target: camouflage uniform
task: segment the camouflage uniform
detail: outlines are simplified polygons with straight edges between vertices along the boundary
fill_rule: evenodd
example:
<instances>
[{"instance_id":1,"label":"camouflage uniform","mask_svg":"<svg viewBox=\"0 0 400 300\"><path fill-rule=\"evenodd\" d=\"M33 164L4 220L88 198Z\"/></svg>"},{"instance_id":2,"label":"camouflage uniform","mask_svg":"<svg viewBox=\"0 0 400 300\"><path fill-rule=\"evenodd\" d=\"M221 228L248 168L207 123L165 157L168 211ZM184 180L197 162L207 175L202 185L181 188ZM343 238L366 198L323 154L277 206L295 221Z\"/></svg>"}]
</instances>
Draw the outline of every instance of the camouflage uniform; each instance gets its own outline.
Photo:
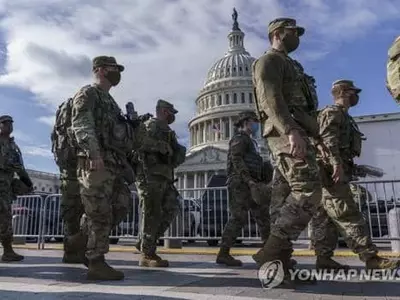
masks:
<instances>
[{"instance_id":1,"label":"camouflage uniform","mask_svg":"<svg viewBox=\"0 0 400 300\"><path fill-rule=\"evenodd\" d=\"M139 152L138 157L139 162L136 168L136 185L138 192L142 214L140 234L140 238L137 247L143 254L139 263L140 266L160 267L167 267L169 264L167 260L162 260L156 253L156 244L158 239L162 236L176 216L179 210L179 205L178 198L179 194L174 185L174 169L185 161L186 148L178 143L176 136L167 123L156 118L152 118L145 122L146 130L146 141L142 145ZM179 113L172 104L164 100L159 100L156 107L170 109L173 114Z\"/></svg>"},{"instance_id":2,"label":"camouflage uniform","mask_svg":"<svg viewBox=\"0 0 400 300\"><path fill-rule=\"evenodd\" d=\"M266 241L270 232L269 207L270 203L270 198L268 194L264 196L261 203L257 203L253 198L250 187L250 182L263 183L267 184L267 177L272 177L267 173L272 173L272 167L269 162L264 162L256 147L256 142L246 131L240 130L231 138L229 145L227 167L229 198L229 210L231 215L223 233L221 247L216 262L221 264L225 264L231 266L239 266L242 264L240 260L235 260L229 253L230 248L232 247L241 230L247 221L249 209L259 227L262 240ZM252 119L258 121L255 112L245 112L239 115L239 123L243 120ZM240 127L238 123L236 127Z\"/></svg>"},{"instance_id":3,"label":"camouflage uniform","mask_svg":"<svg viewBox=\"0 0 400 300\"><path fill-rule=\"evenodd\" d=\"M325 145L329 150L330 153L329 162L323 160L322 156L319 156L318 160L320 167L323 186L323 192L322 205L319 209L315 219L313 235L315 239L315 249L317 257L322 256L329 257L333 255L332 249L334 240L326 239L333 231L334 224L338 227L345 239L348 246L365 262L367 268L377 269L394 268L398 267L399 263L380 258L377 254L377 247L373 244L365 221L354 199L350 186L350 182L353 176L353 160L355 156L360 156L363 136L353 118L348 114L347 109L340 105L336 104L327 107L320 112L318 116L318 120L320 128L320 135ZM353 82L349 80L339 80L333 83L332 89L339 89L342 91L354 91L358 94L362 90L354 86ZM334 183L331 177L333 173L333 165L341 165L344 171L344 177L340 183Z\"/></svg>"},{"instance_id":4,"label":"camouflage uniform","mask_svg":"<svg viewBox=\"0 0 400 300\"><path fill-rule=\"evenodd\" d=\"M4 251L2 258L3 261L20 261L24 259L24 257L15 253L12 247L13 236L12 219L12 214L11 207L13 199L16 199L16 196L33 191L32 183L24 167L21 153L19 148L12 137L0 135L0 140L0 238ZM13 122L12 117L6 115L0 116L0 122L3 126L8 122ZM23 192L15 189L19 186L25 187ZM19 180L14 178L15 173L19 176Z\"/></svg>"},{"instance_id":5,"label":"camouflage uniform","mask_svg":"<svg viewBox=\"0 0 400 300\"><path fill-rule=\"evenodd\" d=\"M304 73L300 64L289 57L285 52L271 49L253 63L253 82L255 90L257 108L263 127L263 135L267 140L268 145L276 162L277 167L290 186L291 196L285 202L275 223L271 224L271 233L263 248L253 257L259 266L268 261L278 259L282 261L285 269L290 268L290 258L293 251L292 240L296 240L300 234L306 227L312 216L321 198L321 184L315 150L311 138L318 137L318 127L315 115L318 101L313 83ZM293 157L290 153L290 146L288 135L291 130L296 130L303 136L307 146L307 152L304 160ZM270 34L278 28L285 28L296 29L299 37L304 34L304 28L296 26L296 20L285 18L273 20L269 25Z\"/></svg>"},{"instance_id":6,"label":"camouflage uniform","mask_svg":"<svg viewBox=\"0 0 400 300\"><path fill-rule=\"evenodd\" d=\"M111 230L125 218L129 204L132 200L131 194L123 176L122 169L126 168L126 156L141 143L140 134L132 135L131 128L125 121L121 119L122 113L118 105L109 93L101 89L97 84L83 87L73 98L71 128L77 147L77 173L80 189L80 193L86 217L82 228L88 235L86 256L89 260L88 279L120 280L124 278L124 273L115 270L105 263L104 256L109 250L109 237ZM101 56L93 59L93 68L104 66L116 66L121 73L125 68L117 64L114 57ZM104 163L104 168L95 170L89 167L89 159L101 158ZM133 135L136 139L130 139Z\"/></svg>"}]
</instances>

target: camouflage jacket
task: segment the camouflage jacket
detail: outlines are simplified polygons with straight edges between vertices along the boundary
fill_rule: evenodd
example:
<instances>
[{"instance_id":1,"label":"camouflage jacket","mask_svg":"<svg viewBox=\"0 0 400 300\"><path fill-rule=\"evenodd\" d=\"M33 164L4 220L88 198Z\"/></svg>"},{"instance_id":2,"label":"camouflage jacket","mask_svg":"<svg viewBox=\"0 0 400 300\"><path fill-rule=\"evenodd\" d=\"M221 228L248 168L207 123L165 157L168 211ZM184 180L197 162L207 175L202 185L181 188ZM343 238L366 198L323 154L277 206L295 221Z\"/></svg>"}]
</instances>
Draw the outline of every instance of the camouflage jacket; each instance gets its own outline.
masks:
<instances>
[{"instance_id":1,"label":"camouflage jacket","mask_svg":"<svg viewBox=\"0 0 400 300\"><path fill-rule=\"evenodd\" d=\"M29 177L27 174L24 166L21 152L19 148L12 137L7 139L0 138L0 171L2 175L12 180L15 173L21 176L25 177Z\"/></svg>"},{"instance_id":2,"label":"camouflage jacket","mask_svg":"<svg viewBox=\"0 0 400 300\"><path fill-rule=\"evenodd\" d=\"M247 134L243 132L237 132L232 138L229 143L229 147L227 159L227 170L228 180L236 176L246 183L250 181L261 181L263 176L263 160L256 148L251 137Z\"/></svg>"},{"instance_id":3,"label":"camouflage jacket","mask_svg":"<svg viewBox=\"0 0 400 300\"><path fill-rule=\"evenodd\" d=\"M89 158L101 157L105 160L114 162L118 162L121 157L125 157L134 149L140 147L144 133L144 128L140 126L134 130L128 123L123 116L120 108L112 96L95 85L82 87L73 98L71 120L71 131L78 149L77 156L85 156Z\"/></svg>"},{"instance_id":4,"label":"camouflage jacket","mask_svg":"<svg viewBox=\"0 0 400 300\"><path fill-rule=\"evenodd\" d=\"M163 177L169 180L173 181L174 177L174 168L175 168L184 162L186 152L186 148L178 143L175 132L169 127L167 123L156 118L152 118L144 123L146 130L146 134L139 151L140 152L141 162L138 171L138 180L144 176L155 175ZM167 148L171 149L174 153L166 154L164 153Z\"/></svg>"},{"instance_id":5,"label":"camouflage jacket","mask_svg":"<svg viewBox=\"0 0 400 300\"><path fill-rule=\"evenodd\" d=\"M363 136L353 118L341 106L335 105L329 105L318 113L318 121L320 129L320 135L323 142L330 151L330 165L344 164L348 163L352 164L354 157L361 155L361 149Z\"/></svg>"},{"instance_id":6,"label":"camouflage jacket","mask_svg":"<svg viewBox=\"0 0 400 300\"><path fill-rule=\"evenodd\" d=\"M318 126L316 118L316 113L318 102L313 78L305 74L302 66L284 53L273 49L272 48L253 63L252 67L253 71L253 84L257 110L263 126L263 136L266 137L270 135L281 136L287 135L292 129L296 129L311 137L318 137ZM287 152L287 145L282 145L282 151Z\"/></svg>"}]
</instances>

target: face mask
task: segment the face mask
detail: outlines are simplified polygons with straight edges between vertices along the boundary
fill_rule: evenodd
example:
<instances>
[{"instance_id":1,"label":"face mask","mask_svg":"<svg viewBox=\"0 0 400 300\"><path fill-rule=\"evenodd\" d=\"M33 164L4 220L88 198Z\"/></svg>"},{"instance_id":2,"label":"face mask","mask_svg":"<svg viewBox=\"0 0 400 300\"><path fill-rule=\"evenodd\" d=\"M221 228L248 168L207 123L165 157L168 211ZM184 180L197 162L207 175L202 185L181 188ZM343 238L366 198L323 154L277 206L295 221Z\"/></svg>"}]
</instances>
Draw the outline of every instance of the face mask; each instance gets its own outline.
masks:
<instances>
[{"instance_id":1,"label":"face mask","mask_svg":"<svg viewBox=\"0 0 400 300\"><path fill-rule=\"evenodd\" d=\"M350 105L353 106L357 105L359 101L359 95L357 94L352 94L350 97Z\"/></svg>"},{"instance_id":2,"label":"face mask","mask_svg":"<svg viewBox=\"0 0 400 300\"><path fill-rule=\"evenodd\" d=\"M168 124L172 124L175 120L175 115L174 114L170 114L167 118L167 120Z\"/></svg>"},{"instance_id":3,"label":"face mask","mask_svg":"<svg viewBox=\"0 0 400 300\"><path fill-rule=\"evenodd\" d=\"M251 128L252 134L253 134L257 133L259 129L259 123L253 123L251 124Z\"/></svg>"},{"instance_id":4,"label":"face mask","mask_svg":"<svg viewBox=\"0 0 400 300\"><path fill-rule=\"evenodd\" d=\"M106 75L104 77L109 81L112 86L117 86L121 79L121 75L120 72L116 71L108 71Z\"/></svg>"},{"instance_id":5,"label":"face mask","mask_svg":"<svg viewBox=\"0 0 400 300\"><path fill-rule=\"evenodd\" d=\"M295 51L298 47L300 42L299 37L294 35L289 34L285 34L281 39L284 47L288 54L289 53Z\"/></svg>"}]
</instances>

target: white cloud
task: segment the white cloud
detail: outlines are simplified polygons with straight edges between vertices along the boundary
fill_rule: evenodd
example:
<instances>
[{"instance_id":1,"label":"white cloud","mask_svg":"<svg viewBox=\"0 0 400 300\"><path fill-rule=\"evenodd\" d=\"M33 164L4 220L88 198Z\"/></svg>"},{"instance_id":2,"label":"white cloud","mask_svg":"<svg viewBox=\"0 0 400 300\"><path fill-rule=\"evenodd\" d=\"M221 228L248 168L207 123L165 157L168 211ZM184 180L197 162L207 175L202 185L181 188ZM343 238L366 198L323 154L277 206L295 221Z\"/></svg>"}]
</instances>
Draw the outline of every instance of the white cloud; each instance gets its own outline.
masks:
<instances>
[{"instance_id":1,"label":"white cloud","mask_svg":"<svg viewBox=\"0 0 400 300\"><path fill-rule=\"evenodd\" d=\"M52 126L50 127L54 126L55 120L55 116L43 116L39 118L38 121L47 125Z\"/></svg>"},{"instance_id":2,"label":"white cloud","mask_svg":"<svg viewBox=\"0 0 400 300\"><path fill-rule=\"evenodd\" d=\"M91 58L97 55L113 55L126 67L121 84L111 92L122 107L125 102L133 100L140 113L153 112L156 101L160 97L171 100L180 112L175 127L182 138L187 134L186 122L194 115L194 101L201 87L208 69L227 49L227 35L231 27L231 13L234 6L238 9L240 26L246 33L246 47L253 56L258 56L267 48L266 31L268 22L274 18L285 15L297 17L299 23L306 26L306 45L312 45L312 52L303 53L305 59L318 59L336 47L343 41L367 34L370 29L384 21L399 18L400 8L396 0L343 0L331 1L315 0L291 1L291 8L282 7L284 1L272 0L257 1L221 0L184 1L174 0L87 0L83 2L75 0L0 0L0 11L4 17L0 25L5 34L7 47L6 73L0 77L0 84L16 86L31 91L41 103L48 105L50 111L38 121L52 125L54 118L47 115L54 114L56 106L71 95L81 86L90 82Z\"/></svg>"},{"instance_id":3,"label":"white cloud","mask_svg":"<svg viewBox=\"0 0 400 300\"><path fill-rule=\"evenodd\" d=\"M29 155L30 156L38 156L46 158L53 158L53 155L51 151L48 146L21 146L21 150L23 154L23 156Z\"/></svg>"}]
</instances>

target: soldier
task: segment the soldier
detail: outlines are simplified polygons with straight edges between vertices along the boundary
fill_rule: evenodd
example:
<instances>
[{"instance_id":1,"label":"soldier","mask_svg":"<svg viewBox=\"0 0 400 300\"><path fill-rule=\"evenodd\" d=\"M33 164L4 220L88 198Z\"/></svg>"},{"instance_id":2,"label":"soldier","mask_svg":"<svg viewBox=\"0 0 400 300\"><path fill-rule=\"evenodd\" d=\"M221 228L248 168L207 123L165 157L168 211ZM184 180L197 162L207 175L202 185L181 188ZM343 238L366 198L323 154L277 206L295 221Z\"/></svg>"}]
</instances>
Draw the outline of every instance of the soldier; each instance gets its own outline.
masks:
<instances>
[{"instance_id":1,"label":"soldier","mask_svg":"<svg viewBox=\"0 0 400 300\"><path fill-rule=\"evenodd\" d=\"M231 216L223 232L221 247L216 260L217 264L224 264L228 266L241 266L242 262L233 258L229 253L230 249L239 235L241 230L247 221L248 213L249 209L260 229L261 238L265 242L269 235L270 230L269 209L270 200L269 196L270 192L266 180L272 178L272 166L268 161L264 164L259 152L257 142L251 136L257 133L259 128L259 122L255 113L250 111L239 114L239 118L235 125L237 132L230 141L229 146L227 167L228 185L230 199L229 203ZM264 195L262 199L254 198L258 191L254 189L259 189L264 191Z\"/></svg>"},{"instance_id":2,"label":"soldier","mask_svg":"<svg viewBox=\"0 0 400 300\"><path fill-rule=\"evenodd\" d=\"M156 245L157 241L164 233L168 228L178 212L179 208L178 198L179 194L174 185L174 169L185 161L186 148L178 143L175 133L169 126L175 121L175 116L178 112L171 103L161 99L157 102L156 109L156 118L152 118L145 122L147 132L146 137L148 141L141 146L139 157L139 163L136 169L136 184L141 204L142 214L140 238L136 246L142 254L139 265L149 267L168 267L169 262L160 258L156 253Z\"/></svg>"},{"instance_id":3,"label":"soldier","mask_svg":"<svg viewBox=\"0 0 400 300\"><path fill-rule=\"evenodd\" d=\"M290 187L291 196L284 203L275 223L271 225L271 232L264 246L253 258L259 266L268 261L278 260L282 262L285 273L284 285L292 283L289 270L292 266L290 260L293 249L292 241L297 239L301 232L305 229L321 198L321 186L315 150L310 138L318 138L318 125L315 116L318 102L313 84L304 73L301 65L290 58L288 54L296 50L300 42L299 37L304 34L305 29L296 25L296 20L287 18L280 18L272 21L269 25L269 39L273 47L253 63L253 83L255 91L257 110L263 127L263 135L266 139L277 166Z\"/></svg>"},{"instance_id":4,"label":"soldier","mask_svg":"<svg viewBox=\"0 0 400 300\"><path fill-rule=\"evenodd\" d=\"M77 173L80 189L80 193L86 217L83 226L83 230L88 236L86 256L89 261L87 277L90 280L121 280L125 277L123 273L114 269L106 263L104 255L109 252L109 236L112 228L121 222L127 213L127 208L132 199L126 180L123 176L126 165L126 157L136 145L136 141L130 139L131 134L129 125L123 119L121 110L109 92L111 88L119 84L124 67L116 62L114 57L100 56L93 59L93 71L95 78L95 84L82 87L72 100L71 132L76 144L77 162Z\"/></svg>"},{"instance_id":5,"label":"soldier","mask_svg":"<svg viewBox=\"0 0 400 300\"><path fill-rule=\"evenodd\" d=\"M13 137L10 136L13 130L13 120L11 116L5 115L0 116L0 237L4 252L2 256L2 261L8 262L15 261L20 261L25 258L21 255L15 253L12 247L13 236L11 204L13 199L16 199L16 195L26 194L33 191L33 185L24 167L21 153L19 148L16 144ZM19 180L14 178L14 174L18 174ZM16 187L21 187L17 191Z\"/></svg>"},{"instance_id":6,"label":"soldier","mask_svg":"<svg viewBox=\"0 0 400 300\"><path fill-rule=\"evenodd\" d=\"M71 110L72 99L69 99L61 104L56 114L56 121L51 135L52 145L52 151L54 155L55 161L58 166L60 171L61 193L61 205L60 203L61 216L64 222L64 253L62 261L69 264L82 263L88 266L88 262L85 254L87 242L87 236L80 230L80 221L84 211L80 195L80 190L77 175L77 161L76 152L72 143L71 138L67 135L71 125Z\"/></svg>"},{"instance_id":7,"label":"soldier","mask_svg":"<svg viewBox=\"0 0 400 300\"><path fill-rule=\"evenodd\" d=\"M318 153L318 160L320 167L323 186L323 205L316 214L313 235L315 239L315 250L318 258L322 257L326 260L331 260L333 244L335 241L328 238L332 227L336 225L344 237L348 246L353 250L366 265L366 269L394 269L400 266L400 261L393 261L379 257L377 247L373 244L364 219L353 197L350 186L350 182L353 176L354 158L361 154L363 136L353 118L349 115L348 110L358 104L361 89L357 88L351 80L338 80L333 83L332 92L335 104L327 107L318 114L318 121L320 128L320 135L329 150L330 156L326 157Z\"/></svg>"}]
</instances>

